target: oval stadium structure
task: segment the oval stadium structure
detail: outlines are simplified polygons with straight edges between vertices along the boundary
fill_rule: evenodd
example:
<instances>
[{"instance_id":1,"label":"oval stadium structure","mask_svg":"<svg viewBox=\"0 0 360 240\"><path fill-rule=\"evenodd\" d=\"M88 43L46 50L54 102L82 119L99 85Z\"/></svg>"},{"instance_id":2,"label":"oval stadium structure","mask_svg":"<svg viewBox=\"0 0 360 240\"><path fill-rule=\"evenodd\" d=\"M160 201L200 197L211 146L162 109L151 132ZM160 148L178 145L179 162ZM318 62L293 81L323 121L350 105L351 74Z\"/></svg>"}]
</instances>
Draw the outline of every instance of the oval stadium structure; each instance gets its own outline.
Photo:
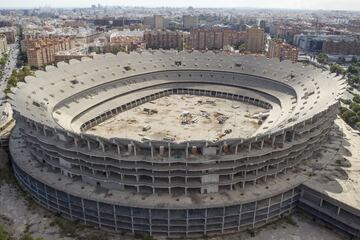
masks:
<instances>
[{"instance_id":1,"label":"oval stadium structure","mask_svg":"<svg viewBox=\"0 0 360 240\"><path fill-rule=\"evenodd\" d=\"M56 66L47 66L45 71L36 71L34 76L26 77L26 83L19 83L9 96L14 112L16 123L9 142L14 172L21 186L41 205L67 218L94 225L102 229L174 237L230 233L260 226L292 210L300 197L299 185L305 181L305 176L293 169L311 156L326 141L339 108L339 99L345 88L345 80L313 66L252 56L245 56L208 52L149 51L141 53L96 55L93 59L71 60L69 64L62 62Z\"/></svg>"}]
</instances>

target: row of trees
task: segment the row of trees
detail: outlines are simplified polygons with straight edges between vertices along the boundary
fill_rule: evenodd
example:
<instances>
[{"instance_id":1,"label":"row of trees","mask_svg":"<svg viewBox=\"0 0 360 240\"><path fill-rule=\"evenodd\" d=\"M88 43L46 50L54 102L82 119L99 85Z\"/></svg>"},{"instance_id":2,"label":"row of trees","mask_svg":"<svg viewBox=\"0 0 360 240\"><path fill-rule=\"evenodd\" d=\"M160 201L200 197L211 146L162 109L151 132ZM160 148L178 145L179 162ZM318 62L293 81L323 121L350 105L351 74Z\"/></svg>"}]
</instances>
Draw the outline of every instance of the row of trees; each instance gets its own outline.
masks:
<instances>
[{"instance_id":1,"label":"row of trees","mask_svg":"<svg viewBox=\"0 0 360 240\"><path fill-rule=\"evenodd\" d=\"M12 87L16 87L19 81L20 82L24 82L26 76L33 75L33 73L30 68L29 66L25 66L18 70L13 70L7 82L7 83L6 87L4 91L6 95L10 93Z\"/></svg>"},{"instance_id":2,"label":"row of trees","mask_svg":"<svg viewBox=\"0 0 360 240\"><path fill-rule=\"evenodd\" d=\"M340 110L340 115L345 122L352 126L357 126L355 127L360 128L360 95L354 95L354 97L352 101L350 100L342 100L346 107L341 107Z\"/></svg>"}]
</instances>

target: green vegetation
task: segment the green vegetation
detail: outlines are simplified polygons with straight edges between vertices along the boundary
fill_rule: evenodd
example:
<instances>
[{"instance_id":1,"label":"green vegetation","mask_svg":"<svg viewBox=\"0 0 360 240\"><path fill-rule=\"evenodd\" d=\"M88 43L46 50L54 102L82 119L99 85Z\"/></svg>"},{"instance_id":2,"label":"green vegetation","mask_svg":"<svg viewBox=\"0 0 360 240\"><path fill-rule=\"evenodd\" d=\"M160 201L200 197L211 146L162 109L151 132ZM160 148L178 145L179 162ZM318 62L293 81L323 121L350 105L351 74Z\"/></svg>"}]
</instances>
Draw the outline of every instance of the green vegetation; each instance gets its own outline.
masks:
<instances>
[{"instance_id":1,"label":"green vegetation","mask_svg":"<svg viewBox=\"0 0 360 240\"><path fill-rule=\"evenodd\" d=\"M24 67L18 70L19 71L13 70L13 71L9 78L7 82L7 85L4 91L6 95L10 93L12 87L16 87L19 81L20 82L24 82L26 76L33 75L33 73L30 68L31 67L25 66Z\"/></svg>"},{"instance_id":2,"label":"green vegetation","mask_svg":"<svg viewBox=\"0 0 360 240\"><path fill-rule=\"evenodd\" d=\"M7 54L3 54L1 58L0 59L0 67L3 68L4 68L5 65L8 59L8 58Z\"/></svg>"},{"instance_id":3,"label":"green vegetation","mask_svg":"<svg viewBox=\"0 0 360 240\"><path fill-rule=\"evenodd\" d=\"M324 53L320 53L317 57L317 61L321 64L327 64L328 62L328 56L325 54Z\"/></svg>"},{"instance_id":4,"label":"green vegetation","mask_svg":"<svg viewBox=\"0 0 360 240\"><path fill-rule=\"evenodd\" d=\"M345 106L340 107L340 115L343 120L350 125L354 127L356 127L360 129L360 95L355 94L353 100L354 101L348 100L341 100L341 101Z\"/></svg>"},{"instance_id":5,"label":"green vegetation","mask_svg":"<svg viewBox=\"0 0 360 240\"><path fill-rule=\"evenodd\" d=\"M40 237L34 238L29 234L27 234L29 233L25 234L19 239L22 240L44 240L44 239Z\"/></svg>"},{"instance_id":6,"label":"green vegetation","mask_svg":"<svg viewBox=\"0 0 360 240\"><path fill-rule=\"evenodd\" d=\"M339 64L331 64L330 67L330 72L332 73L336 73L338 75L344 75L346 74L346 70L342 68Z\"/></svg>"},{"instance_id":7,"label":"green vegetation","mask_svg":"<svg viewBox=\"0 0 360 240\"><path fill-rule=\"evenodd\" d=\"M10 240L10 236L8 232L6 231L2 225L0 225L0 240Z\"/></svg>"}]
</instances>

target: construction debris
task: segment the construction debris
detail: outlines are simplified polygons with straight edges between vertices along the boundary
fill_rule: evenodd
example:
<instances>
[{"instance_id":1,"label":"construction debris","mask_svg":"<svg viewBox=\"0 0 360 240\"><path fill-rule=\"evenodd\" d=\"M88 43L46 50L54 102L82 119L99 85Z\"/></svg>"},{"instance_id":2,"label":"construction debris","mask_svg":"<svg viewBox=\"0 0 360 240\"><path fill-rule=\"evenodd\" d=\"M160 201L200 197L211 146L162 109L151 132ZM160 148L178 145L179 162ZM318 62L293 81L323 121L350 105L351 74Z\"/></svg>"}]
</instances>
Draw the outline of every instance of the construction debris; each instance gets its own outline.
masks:
<instances>
[{"instance_id":1,"label":"construction debris","mask_svg":"<svg viewBox=\"0 0 360 240\"><path fill-rule=\"evenodd\" d=\"M228 117L221 113L217 112L215 112L214 115L216 118L219 124L224 124L229 117Z\"/></svg>"},{"instance_id":2,"label":"construction debris","mask_svg":"<svg viewBox=\"0 0 360 240\"><path fill-rule=\"evenodd\" d=\"M224 133L226 134L230 134L232 131L232 129L225 129Z\"/></svg>"},{"instance_id":3,"label":"construction debris","mask_svg":"<svg viewBox=\"0 0 360 240\"><path fill-rule=\"evenodd\" d=\"M154 109L144 108L143 111L149 115L157 114L158 112L158 110Z\"/></svg>"},{"instance_id":4,"label":"construction debris","mask_svg":"<svg viewBox=\"0 0 360 240\"><path fill-rule=\"evenodd\" d=\"M204 117L208 119L210 118L210 114L207 112L203 110L200 110L200 116Z\"/></svg>"},{"instance_id":5,"label":"construction debris","mask_svg":"<svg viewBox=\"0 0 360 240\"><path fill-rule=\"evenodd\" d=\"M151 129L151 126L149 125L147 125L143 127L142 131L147 131Z\"/></svg>"}]
</instances>

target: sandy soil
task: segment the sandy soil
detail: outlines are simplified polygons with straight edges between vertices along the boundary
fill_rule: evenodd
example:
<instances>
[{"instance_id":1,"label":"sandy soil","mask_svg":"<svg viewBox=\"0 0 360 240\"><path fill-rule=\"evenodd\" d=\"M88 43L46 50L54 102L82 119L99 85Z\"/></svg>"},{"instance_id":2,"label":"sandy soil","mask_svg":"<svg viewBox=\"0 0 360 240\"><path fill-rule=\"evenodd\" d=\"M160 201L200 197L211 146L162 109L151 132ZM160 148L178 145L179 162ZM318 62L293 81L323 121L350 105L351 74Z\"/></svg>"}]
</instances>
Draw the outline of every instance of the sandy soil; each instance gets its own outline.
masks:
<instances>
[{"instance_id":1,"label":"sandy soil","mask_svg":"<svg viewBox=\"0 0 360 240\"><path fill-rule=\"evenodd\" d=\"M156 140L170 139L177 142L188 140L199 140L203 139L212 140L217 140L225 138L246 137L250 136L259 128L258 119L251 117L256 113L265 112L265 109L252 105L236 101L232 101L226 99L187 95L171 95L144 104L119 114L112 118L88 130L89 133L107 137L125 137L140 140L144 138ZM194 138L194 132L196 132L196 138ZM223 119L223 123L218 122Z\"/></svg>"}]
</instances>

